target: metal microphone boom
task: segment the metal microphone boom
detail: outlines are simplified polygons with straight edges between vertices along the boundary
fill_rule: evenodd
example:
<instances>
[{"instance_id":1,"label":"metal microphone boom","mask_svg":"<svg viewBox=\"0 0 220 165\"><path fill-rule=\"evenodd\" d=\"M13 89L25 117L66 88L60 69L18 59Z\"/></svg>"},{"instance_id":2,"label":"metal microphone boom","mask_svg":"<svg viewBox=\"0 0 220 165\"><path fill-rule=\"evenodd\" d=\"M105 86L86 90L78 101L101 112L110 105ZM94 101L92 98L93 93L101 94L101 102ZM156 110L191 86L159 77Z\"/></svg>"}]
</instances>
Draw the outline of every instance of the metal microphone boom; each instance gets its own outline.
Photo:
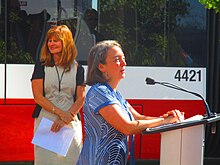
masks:
<instances>
[{"instance_id":1,"label":"metal microphone boom","mask_svg":"<svg viewBox=\"0 0 220 165\"><path fill-rule=\"evenodd\" d=\"M214 113L212 113L207 102L206 101L200 94L187 90L176 85L166 82L158 82L151 78L147 77L145 81L146 81L146 84L151 85L159 84L164 86L167 87L171 88L185 92L190 93L202 99L203 100L206 111L206 115L208 115L204 117L211 118L209 117L214 117L217 115Z\"/></svg>"}]
</instances>

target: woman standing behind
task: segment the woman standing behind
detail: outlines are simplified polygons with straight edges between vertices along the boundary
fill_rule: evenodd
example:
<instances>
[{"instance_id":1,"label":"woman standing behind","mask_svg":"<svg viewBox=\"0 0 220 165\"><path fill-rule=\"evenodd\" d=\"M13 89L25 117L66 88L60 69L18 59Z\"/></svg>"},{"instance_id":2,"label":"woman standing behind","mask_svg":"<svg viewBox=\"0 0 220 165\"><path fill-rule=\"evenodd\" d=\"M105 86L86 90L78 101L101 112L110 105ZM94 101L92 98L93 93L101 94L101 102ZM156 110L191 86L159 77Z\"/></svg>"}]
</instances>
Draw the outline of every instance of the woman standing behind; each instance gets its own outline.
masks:
<instances>
[{"instance_id":1,"label":"woman standing behind","mask_svg":"<svg viewBox=\"0 0 220 165\"><path fill-rule=\"evenodd\" d=\"M76 163L82 147L82 130L81 121L79 120L77 115L84 104L85 89L84 80L84 68L76 62L75 59L77 55L77 50L71 32L66 25L52 27L47 33L45 42L42 48L40 62L36 62L32 78L32 90L35 102L38 104L37 108L42 107L42 109L35 109L33 116L35 120L34 130L35 132L43 116L53 121L54 121L50 131L56 132L60 131L61 128L67 125L75 131L73 140L66 157L63 157L48 150L42 148L38 146L34 146L34 156L35 154L34 163L36 165L45 165L49 164L58 165L72 165Z\"/></svg>"},{"instance_id":2,"label":"woman standing behind","mask_svg":"<svg viewBox=\"0 0 220 165\"><path fill-rule=\"evenodd\" d=\"M181 112L177 110L169 111L161 117L150 117L142 115L135 111L129 103L122 96L117 89L117 87L121 79L125 78L125 71L126 63L124 54L119 43L115 41L103 41L96 44L90 51L88 61L87 84L92 86L86 96L84 107L85 127L85 131L86 133L83 148L78 160L77 165L125 165L127 161L128 151L128 135L130 135L142 132L146 128L158 126L164 124L178 122L181 117Z\"/></svg>"}]
</instances>

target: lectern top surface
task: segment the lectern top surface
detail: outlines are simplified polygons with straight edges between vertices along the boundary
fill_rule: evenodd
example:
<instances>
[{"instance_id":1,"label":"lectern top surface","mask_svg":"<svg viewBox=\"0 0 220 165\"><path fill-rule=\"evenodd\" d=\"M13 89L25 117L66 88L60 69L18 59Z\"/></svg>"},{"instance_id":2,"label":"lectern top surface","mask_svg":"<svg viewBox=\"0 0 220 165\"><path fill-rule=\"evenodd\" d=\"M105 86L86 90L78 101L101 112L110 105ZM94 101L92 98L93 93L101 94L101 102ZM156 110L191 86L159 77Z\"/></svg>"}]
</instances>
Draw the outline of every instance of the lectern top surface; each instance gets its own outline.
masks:
<instances>
[{"instance_id":1,"label":"lectern top surface","mask_svg":"<svg viewBox=\"0 0 220 165\"><path fill-rule=\"evenodd\" d=\"M220 120L220 115L216 115L215 117L207 118L206 118L201 115L196 115L194 116L184 120L181 122L172 124L168 124L164 125L151 128L148 128L141 133L144 134L148 134L161 133L166 131L170 131L172 130L184 128L198 125L202 124L206 124L218 121Z\"/></svg>"}]
</instances>

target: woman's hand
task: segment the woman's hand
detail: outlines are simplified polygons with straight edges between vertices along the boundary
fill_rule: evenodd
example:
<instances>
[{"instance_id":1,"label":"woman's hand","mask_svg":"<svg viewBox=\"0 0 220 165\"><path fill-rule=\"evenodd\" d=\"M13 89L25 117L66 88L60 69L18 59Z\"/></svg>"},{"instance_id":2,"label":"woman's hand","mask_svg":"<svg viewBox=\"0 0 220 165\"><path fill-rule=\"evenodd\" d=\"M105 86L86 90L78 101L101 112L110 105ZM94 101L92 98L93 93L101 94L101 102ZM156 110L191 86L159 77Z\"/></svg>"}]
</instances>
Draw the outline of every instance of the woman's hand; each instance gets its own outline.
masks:
<instances>
[{"instance_id":1,"label":"woman's hand","mask_svg":"<svg viewBox=\"0 0 220 165\"><path fill-rule=\"evenodd\" d=\"M65 123L60 119L59 119L55 121L54 122L51 127L51 131L54 132L58 132L61 128L65 126Z\"/></svg>"},{"instance_id":2,"label":"woman's hand","mask_svg":"<svg viewBox=\"0 0 220 165\"><path fill-rule=\"evenodd\" d=\"M169 111L161 116L162 117L163 117L166 123L171 123L180 122L184 120L184 112L180 112L179 110L171 110L173 111Z\"/></svg>"},{"instance_id":3,"label":"woman's hand","mask_svg":"<svg viewBox=\"0 0 220 165\"><path fill-rule=\"evenodd\" d=\"M74 120L74 116L68 111L67 112L61 111L63 112L59 113L59 116L62 121L66 124L68 124L72 121Z\"/></svg>"}]
</instances>

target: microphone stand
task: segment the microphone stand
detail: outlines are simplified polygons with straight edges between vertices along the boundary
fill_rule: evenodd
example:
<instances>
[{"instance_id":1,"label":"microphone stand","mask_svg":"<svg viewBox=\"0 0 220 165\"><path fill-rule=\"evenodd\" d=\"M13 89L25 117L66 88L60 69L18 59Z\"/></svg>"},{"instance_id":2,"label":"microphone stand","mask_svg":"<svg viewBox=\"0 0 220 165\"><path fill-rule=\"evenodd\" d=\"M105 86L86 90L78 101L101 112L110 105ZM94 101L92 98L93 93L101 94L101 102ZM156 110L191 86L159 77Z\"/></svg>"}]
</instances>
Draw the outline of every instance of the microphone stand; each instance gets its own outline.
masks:
<instances>
[{"instance_id":1,"label":"microphone stand","mask_svg":"<svg viewBox=\"0 0 220 165\"><path fill-rule=\"evenodd\" d=\"M207 102L206 101L200 94L187 90L176 85L166 82L156 82L156 81L152 79L147 77L145 81L146 81L146 84L152 85L159 84L166 87L171 88L182 91L188 93L192 94L202 99L203 100L206 111L206 116L203 118L209 118L214 117L217 115L214 113L212 113Z\"/></svg>"}]
</instances>

